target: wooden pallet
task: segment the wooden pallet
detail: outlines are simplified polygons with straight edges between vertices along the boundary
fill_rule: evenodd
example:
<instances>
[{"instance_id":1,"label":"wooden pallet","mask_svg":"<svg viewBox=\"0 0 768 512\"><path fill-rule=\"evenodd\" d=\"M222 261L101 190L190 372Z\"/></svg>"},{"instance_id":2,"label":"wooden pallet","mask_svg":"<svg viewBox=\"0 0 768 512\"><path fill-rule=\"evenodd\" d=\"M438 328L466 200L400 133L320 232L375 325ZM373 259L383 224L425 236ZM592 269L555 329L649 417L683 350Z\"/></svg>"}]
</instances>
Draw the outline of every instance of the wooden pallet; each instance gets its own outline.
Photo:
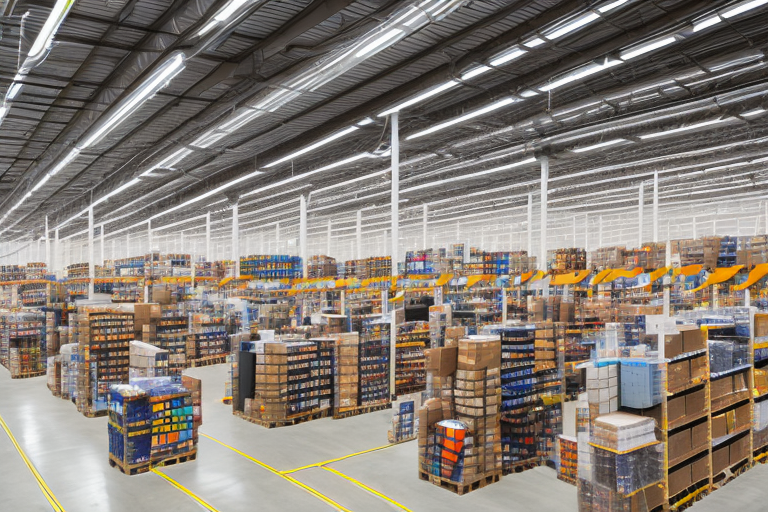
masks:
<instances>
[{"instance_id":1,"label":"wooden pallet","mask_svg":"<svg viewBox=\"0 0 768 512\"><path fill-rule=\"evenodd\" d=\"M149 462L138 464L133 465L125 464L119 459L110 453L109 456L109 463L111 467L115 467L125 474L130 476L139 474L147 472L150 470L150 464Z\"/></svg>"},{"instance_id":2,"label":"wooden pallet","mask_svg":"<svg viewBox=\"0 0 768 512\"><path fill-rule=\"evenodd\" d=\"M164 458L159 461L152 461L152 467L162 467L169 466L182 463L196 460L196 456L197 452L196 448L192 450L182 454L178 454L168 457Z\"/></svg>"},{"instance_id":3,"label":"wooden pallet","mask_svg":"<svg viewBox=\"0 0 768 512\"><path fill-rule=\"evenodd\" d=\"M226 363L226 355L221 356L209 357L187 360L188 366L189 368L203 367L213 365Z\"/></svg>"},{"instance_id":4,"label":"wooden pallet","mask_svg":"<svg viewBox=\"0 0 768 512\"><path fill-rule=\"evenodd\" d=\"M742 460L713 476L713 490L717 490L744 473L752 467L755 463L750 463L749 457Z\"/></svg>"},{"instance_id":5,"label":"wooden pallet","mask_svg":"<svg viewBox=\"0 0 768 512\"><path fill-rule=\"evenodd\" d=\"M480 489L486 486L499 481L502 475L499 471L484 475L471 482L458 483L441 477L424 472L420 470L419 477L421 480L428 481L437 486L450 490L458 495L462 495L475 490Z\"/></svg>"},{"instance_id":6,"label":"wooden pallet","mask_svg":"<svg viewBox=\"0 0 768 512\"><path fill-rule=\"evenodd\" d=\"M82 413L85 417L90 418L95 418L105 416L109 415L107 410L103 410L97 411L85 410L87 411L82 411Z\"/></svg>"},{"instance_id":7,"label":"wooden pallet","mask_svg":"<svg viewBox=\"0 0 768 512\"><path fill-rule=\"evenodd\" d=\"M326 409L322 410L318 410L289 417L283 420L263 420L256 418L246 416L240 411L234 411L234 415L235 415L245 420L269 429L278 427L282 427L294 425L330 416L330 409Z\"/></svg>"},{"instance_id":8,"label":"wooden pallet","mask_svg":"<svg viewBox=\"0 0 768 512\"><path fill-rule=\"evenodd\" d=\"M12 379L22 379L33 378L37 377L44 376L46 375L46 371L41 371L43 372L37 372L12 375L11 376Z\"/></svg>"},{"instance_id":9,"label":"wooden pallet","mask_svg":"<svg viewBox=\"0 0 768 512\"><path fill-rule=\"evenodd\" d=\"M529 470L542 465L542 459L537 457L532 459L512 463L503 468L503 473L504 475L516 473L521 473L527 470Z\"/></svg>"},{"instance_id":10,"label":"wooden pallet","mask_svg":"<svg viewBox=\"0 0 768 512\"><path fill-rule=\"evenodd\" d=\"M369 413L382 410L391 409L393 404L389 403L384 403L386 404L381 404L365 406L350 407L334 409L333 418L336 419L341 419Z\"/></svg>"}]
</instances>

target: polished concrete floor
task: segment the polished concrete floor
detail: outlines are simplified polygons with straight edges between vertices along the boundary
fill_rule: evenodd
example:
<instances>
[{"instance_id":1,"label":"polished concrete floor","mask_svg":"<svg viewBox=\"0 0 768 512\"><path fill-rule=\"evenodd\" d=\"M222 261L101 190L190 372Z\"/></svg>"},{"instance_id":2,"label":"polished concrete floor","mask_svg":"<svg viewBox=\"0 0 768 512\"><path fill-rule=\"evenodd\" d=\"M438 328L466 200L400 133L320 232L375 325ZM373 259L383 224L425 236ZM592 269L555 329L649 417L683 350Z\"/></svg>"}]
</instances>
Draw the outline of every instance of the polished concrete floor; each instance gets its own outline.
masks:
<instances>
[{"instance_id":1,"label":"polished concrete floor","mask_svg":"<svg viewBox=\"0 0 768 512\"><path fill-rule=\"evenodd\" d=\"M542 468L503 478L499 483L461 497L417 479L415 441L352 457L326 465L337 472L316 467L289 473L294 482L279 473L385 445L391 410L340 420L324 419L286 428L268 430L231 416L231 407L221 404L227 367L219 366L190 370L190 374L203 380L203 423L196 461L158 470L218 511L323 511L337 508L352 512L374 512L404 509L416 512L443 512L447 510L518 511L576 511L576 488L557 480L553 470ZM0 414L66 512L128 512L160 510L186 511L204 510L203 506L154 472L130 477L107 465L106 418L88 419L78 414L73 405L50 395L43 378L11 380L7 371L0 367ZM40 487L6 435L0 431L0 511L51 511ZM736 510L741 512L764 511L767 496L768 466L761 465L692 507L693 512ZM343 477L351 478L375 492L366 489Z\"/></svg>"}]
</instances>

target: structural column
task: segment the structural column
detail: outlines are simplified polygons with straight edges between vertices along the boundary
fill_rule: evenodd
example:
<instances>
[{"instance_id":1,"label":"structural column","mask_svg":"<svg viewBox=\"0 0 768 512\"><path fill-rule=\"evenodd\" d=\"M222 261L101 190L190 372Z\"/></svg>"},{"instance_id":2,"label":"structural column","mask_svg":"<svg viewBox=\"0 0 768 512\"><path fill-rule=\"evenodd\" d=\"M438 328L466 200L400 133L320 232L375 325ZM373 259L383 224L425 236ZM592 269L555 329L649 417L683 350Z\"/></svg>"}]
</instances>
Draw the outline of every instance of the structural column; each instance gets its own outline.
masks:
<instances>
[{"instance_id":1,"label":"structural column","mask_svg":"<svg viewBox=\"0 0 768 512\"><path fill-rule=\"evenodd\" d=\"M423 206L422 232L422 248L426 250L428 247L428 241L427 243L428 235L428 212L429 208L426 202Z\"/></svg>"},{"instance_id":2,"label":"structural column","mask_svg":"<svg viewBox=\"0 0 768 512\"><path fill-rule=\"evenodd\" d=\"M299 254L302 261L303 271L302 277L307 277L307 206L306 197L302 194L300 197L300 211L299 234Z\"/></svg>"},{"instance_id":3,"label":"structural column","mask_svg":"<svg viewBox=\"0 0 768 512\"><path fill-rule=\"evenodd\" d=\"M207 262L212 262L211 255L211 231L210 212L206 213L205 238L205 257Z\"/></svg>"},{"instance_id":4,"label":"structural column","mask_svg":"<svg viewBox=\"0 0 768 512\"><path fill-rule=\"evenodd\" d=\"M530 258L533 254L532 220L533 218L533 194L529 192L528 196L527 215L527 249L528 255Z\"/></svg>"},{"instance_id":5,"label":"structural column","mask_svg":"<svg viewBox=\"0 0 768 512\"><path fill-rule=\"evenodd\" d=\"M331 241L332 231L332 224L331 219L328 219L327 228L326 254L329 258L330 257L331 251L332 239Z\"/></svg>"},{"instance_id":6,"label":"structural column","mask_svg":"<svg viewBox=\"0 0 768 512\"><path fill-rule=\"evenodd\" d=\"M275 242L276 240L275 250L276 254L280 254L280 223L276 221L275 230Z\"/></svg>"},{"instance_id":7,"label":"structural column","mask_svg":"<svg viewBox=\"0 0 768 512\"><path fill-rule=\"evenodd\" d=\"M234 271L235 278L240 276L239 231L239 209L238 202L235 202L232 208L232 260L234 264L235 273Z\"/></svg>"},{"instance_id":8,"label":"structural column","mask_svg":"<svg viewBox=\"0 0 768 512\"><path fill-rule=\"evenodd\" d=\"M540 206L541 210L540 229L540 250L541 258L539 262L539 269L546 270L547 246L547 218L548 196L548 186L549 168L548 157L540 157L541 173L541 195Z\"/></svg>"},{"instance_id":9,"label":"structural column","mask_svg":"<svg viewBox=\"0 0 768 512\"><path fill-rule=\"evenodd\" d=\"M390 117L391 125L391 245L390 250L392 275L396 277L399 258L398 252L399 244L399 116L398 112L393 112Z\"/></svg>"},{"instance_id":10,"label":"structural column","mask_svg":"<svg viewBox=\"0 0 768 512\"><path fill-rule=\"evenodd\" d=\"M358 210L356 216L356 248L357 254L356 259L362 259L362 210Z\"/></svg>"},{"instance_id":11,"label":"structural column","mask_svg":"<svg viewBox=\"0 0 768 512\"><path fill-rule=\"evenodd\" d=\"M46 214L45 221L45 260L46 266L49 272L53 272L51 257L50 237L49 228L48 216Z\"/></svg>"},{"instance_id":12,"label":"structural column","mask_svg":"<svg viewBox=\"0 0 768 512\"><path fill-rule=\"evenodd\" d=\"M101 223L100 228L100 261L103 265L104 264L105 256L105 225Z\"/></svg>"},{"instance_id":13,"label":"structural column","mask_svg":"<svg viewBox=\"0 0 768 512\"><path fill-rule=\"evenodd\" d=\"M94 243L94 221L93 206L88 207L88 268L89 284L88 295L89 299L93 299L94 291L94 281L95 273L94 262L95 258Z\"/></svg>"},{"instance_id":14,"label":"structural column","mask_svg":"<svg viewBox=\"0 0 768 512\"><path fill-rule=\"evenodd\" d=\"M602 248L603 246L603 218L602 213L599 217L598 222L598 249Z\"/></svg>"},{"instance_id":15,"label":"structural column","mask_svg":"<svg viewBox=\"0 0 768 512\"><path fill-rule=\"evenodd\" d=\"M659 188L658 171L654 171L654 184L653 207L653 242L658 244L659 218Z\"/></svg>"},{"instance_id":16,"label":"structural column","mask_svg":"<svg viewBox=\"0 0 768 512\"><path fill-rule=\"evenodd\" d=\"M52 256L52 265L54 269L54 273L57 273L61 264L59 259L64 259L59 257L61 253L60 245L59 240L59 228L56 228L54 232L54 244Z\"/></svg>"},{"instance_id":17,"label":"structural column","mask_svg":"<svg viewBox=\"0 0 768 512\"><path fill-rule=\"evenodd\" d=\"M644 210L644 184L640 182L639 189L638 219L638 248L642 247L643 243Z\"/></svg>"}]
</instances>

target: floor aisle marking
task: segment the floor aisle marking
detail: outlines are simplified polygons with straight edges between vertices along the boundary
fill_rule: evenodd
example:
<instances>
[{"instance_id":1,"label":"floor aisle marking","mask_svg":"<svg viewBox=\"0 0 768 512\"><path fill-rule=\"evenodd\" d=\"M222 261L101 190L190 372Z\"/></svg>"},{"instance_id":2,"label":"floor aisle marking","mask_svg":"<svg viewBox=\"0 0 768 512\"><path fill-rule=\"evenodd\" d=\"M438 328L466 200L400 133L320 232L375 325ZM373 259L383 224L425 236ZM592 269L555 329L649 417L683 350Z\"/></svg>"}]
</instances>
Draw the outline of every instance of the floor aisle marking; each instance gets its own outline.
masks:
<instances>
[{"instance_id":1,"label":"floor aisle marking","mask_svg":"<svg viewBox=\"0 0 768 512\"><path fill-rule=\"evenodd\" d=\"M173 486L179 490L186 494L202 506L211 512L218 512L218 510L213 507L197 495L166 474L161 472L154 468L150 468L150 471L160 476L167 481Z\"/></svg>"},{"instance_id":2,"label":"floor aisle marking","mask_svg":"<svg viewBox=\"0 0 768 512\"><path fill-rule=\"evenodd\" d=\"M323 469L339 476L345 479L371 493L393 504L406 512L413 512L403 505L379 492L366 485L359 481L339 471L332 468L326 466L322 466L322 470Z\"/></svg>"},{"instance_id":3,"label":"floor aisle marking","mask_svg":"<svg viewBox=\"0 0 768 512\"><path fill-rule=\"evenodd\" d=\"M284 475L290 474L296 472L307 469L319 467L322 467L328 464L341 461L356 456L365 454L376 451L381 450L395 446L397 444L390 444L382 446L362 451L351 454L334 459L329 460L313 464L308 465L293 469L281 472Z\"/></svg>"},{"instance_id":4,"label":"floor aisle marking","mask_svg":"<svg viewBox=\"0 0 768 512\"><path fill-rule=\"evenodd\" d=\"M8 436L14 446L37 481L38 484L46 499L52 507L55 512L65 512L64 508L59 502L44 480L28 457L26 455L7 425L0 415L0 425Z\"/></svg>"},{"instance_id":5,"label":"floor aisle marking","mask_svg":"<svg viewBox=\"0 0 768 512\"><path fill-rule=\"evenodd\" d=\"M351 512L351 511L318 491L299 481L292 477L282 473L269 465L254 458L237 449L218 440L204 433L199 433L199 435L211 440L235 452L274 474L300 487L319 499L331 506L343 512Z\"/></svg>"}]
</instances>

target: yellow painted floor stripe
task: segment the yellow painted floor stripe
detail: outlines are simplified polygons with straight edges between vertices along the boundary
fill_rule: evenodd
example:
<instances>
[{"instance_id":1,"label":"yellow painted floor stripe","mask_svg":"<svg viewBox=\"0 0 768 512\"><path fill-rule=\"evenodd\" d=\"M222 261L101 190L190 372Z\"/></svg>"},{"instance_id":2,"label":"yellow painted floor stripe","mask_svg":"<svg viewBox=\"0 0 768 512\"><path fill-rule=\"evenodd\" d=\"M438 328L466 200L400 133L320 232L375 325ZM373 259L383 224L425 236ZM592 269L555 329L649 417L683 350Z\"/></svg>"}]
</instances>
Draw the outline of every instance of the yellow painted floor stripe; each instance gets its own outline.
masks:
<instances>
[{"instance_id":1,"label":"yellow painted floor stripe","mask_svg":"<svg viewBox=\"0 0 768 512\"><path fill-rule=\"evenodd\" d=\"M199 504L211 512L218 512L218 510L213 507L197 495L192 492L188 489L172 478L154 468L150 468L150 471L158 475L167 481L173 486L187 495Z\"/></svg>"},{"instance_id":2,"label":"yellow painted floor stripe","mask_svg":"<svg viewBox=\"0 0 768 512\"><path fill-rule=\"evenodd\" d=\"M322 469L326 470L343 478L384 500L407 512L413 512L403 505L390 498L366 485L359 481L347 475L327 466L323 466Z\"/></svg>"},{"instance_id":3,"label":"yellow painted floor stripe","mask_svg":"<svg viewBox=\"0 0 768 512\"><path fill-rule=\"evenodd\" d=\"M282 473L269 465L254 458L237 449L218 440L204 433L199 433L199 435L215 442L250 460L261 467L278 476L298 486L332 507L343 512L352 512L325 495L290 476Z\"/></svg>"},{"instance_id":4,"label":"yellow painted floor stripe","mask_svg":"<svg viewBox=\"0 0 768 512\"><path fill-rule=\"evenodd\" d=\"M341 461L349 458L392 447L397 445L395 444L390 444L382 446L362 451L351 454L334 459L329 460L313 464L308 465L293 469L281 472L284 475L290 474L299 471L312 468L322 467L328 464Z\"/></svg>"},{"instance_id":5,"label":"yellow painted floor stripe","mask_svg":"<svg viewBox=\"0 0 768 512\"><path fill-rule=\"evenodd\" d=\"M47 485L44 480L28 457L26 455L20 446L7 425L0 415L0 425L8 436L29 469L30 469L46 499L52 507L55 512L65 512L63 506L58 501L53 493Z\"/></svg>"}]
</instances>

